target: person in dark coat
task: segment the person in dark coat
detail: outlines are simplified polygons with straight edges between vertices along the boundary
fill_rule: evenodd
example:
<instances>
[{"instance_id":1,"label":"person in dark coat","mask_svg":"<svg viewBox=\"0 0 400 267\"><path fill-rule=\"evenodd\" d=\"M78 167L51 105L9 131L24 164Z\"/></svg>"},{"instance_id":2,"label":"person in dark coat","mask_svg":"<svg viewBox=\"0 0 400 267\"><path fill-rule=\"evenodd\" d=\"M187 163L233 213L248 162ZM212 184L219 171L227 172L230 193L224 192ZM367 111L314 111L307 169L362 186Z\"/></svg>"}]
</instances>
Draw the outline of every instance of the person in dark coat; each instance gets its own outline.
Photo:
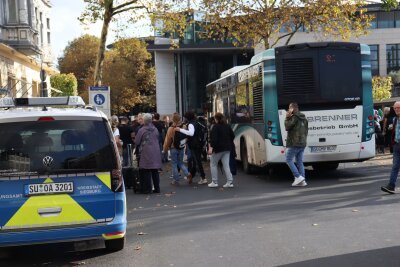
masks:
<instances>
[{"instance_id":1,"label":"person in dark coat","mask_svg":"<svg viewBox=\"0 0 400 267\"><path fill-rule=\"evenodd\" d=\"M230 154L233 147L234 134L230 126L226 122L224 115L221 113L216 113L214 117L216 123L212 128L210 134L210 144L209 148L208 153L211 157L210 166L211 170L212 182L207 186L213 188L218 186L218 162L221 161L223 166L224 171L227 181L223 188L230 188L234 187L233 182L233 177L230 168L229 164L230 158Z\"/></svg>"},{"instance_id":2,"label":"person in dark coat","mask_svg":"<svg viewBox=\"0 0 400 267\"><path fill-rule=\"evenodd\" d=\"M143 193L152 193L151 179L154 186L154 193L160 193L160 181L158 169L162 167L160 147L159 144L159 133L156 127L152 123L152 115L148 113L143 115L143 120L144 124L139 130L135 138L135 143L136 147L140 150L140 157L139 162L140 174L142 183Z\"/></svg>"},{"instance_id":3,"label":"person in dark coat","mask_svg":"<svg viewBox=\"0 0 400 267\"><path fill-rule=\"evenodd\" d=\"M127 166L129 165L128 158L128 145L131 144L132 146L133 142L132 144L131 134L133 131L132 127L129 124L128 126L128 121L129 121L127 117L123 117L120 119L120 123L118 126L119 131L120 135L120 139L121 139L123 143L122 149L123 149L122 153L123 157L123 166Z\"/></svg>"}]
</instances>

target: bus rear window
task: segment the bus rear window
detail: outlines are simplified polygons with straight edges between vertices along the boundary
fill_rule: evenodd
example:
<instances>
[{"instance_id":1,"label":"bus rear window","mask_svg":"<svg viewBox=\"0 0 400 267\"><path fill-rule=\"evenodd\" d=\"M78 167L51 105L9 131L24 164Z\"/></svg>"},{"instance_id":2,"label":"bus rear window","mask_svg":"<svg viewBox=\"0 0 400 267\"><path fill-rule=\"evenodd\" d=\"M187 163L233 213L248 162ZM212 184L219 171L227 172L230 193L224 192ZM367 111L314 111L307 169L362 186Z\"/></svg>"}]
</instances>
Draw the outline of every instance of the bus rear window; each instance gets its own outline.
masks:
<instances>
[{"instance_id":1,"label":"bus rear window","mask_svg":"<svg viewBox=\"0 0 400 267\"><path fill-rule=\"evenodd\" d=\"M336 108L343 107L353 107L361 103L362 97L362 85L361 56L359 51L342 49L314 48L319 49L318 53L311 53L311 50L307 50L295 51L281 55L277 57L277 72L278 102L280 107L286 107L291 102L298 102L303 108L305 103L309 108L314 107L320 107L329 108L329 106Z\"/></svg>"},{"instance_id":2,"label":"bus rear window","mask_svg":"<svg viewBox=\"0 0 400 267\"><path fill-rule=\"evenodd\" d=\"M0 131L0 176L10 176L31 175L50 174L76 172L84 172L107 171L116 168L117 163L114 148L106 126L103 121L91 121L56 120L49 121L2 123Z\"/></svg>"}]
</instances>

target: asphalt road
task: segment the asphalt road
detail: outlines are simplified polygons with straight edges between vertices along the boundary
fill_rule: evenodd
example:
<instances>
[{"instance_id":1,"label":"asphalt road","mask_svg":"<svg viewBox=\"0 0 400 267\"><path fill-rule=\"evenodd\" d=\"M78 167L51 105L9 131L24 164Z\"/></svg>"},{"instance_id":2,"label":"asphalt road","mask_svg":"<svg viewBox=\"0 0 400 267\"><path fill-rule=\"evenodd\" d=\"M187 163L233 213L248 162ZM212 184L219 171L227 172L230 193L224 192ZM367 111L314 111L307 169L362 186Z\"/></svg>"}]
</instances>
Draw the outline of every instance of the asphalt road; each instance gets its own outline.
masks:
<instances>
[{"instance_id":1,"label":"asphalt road","mask_svg":"<svg viewBox=\"0 0 400 267\"><path fill-rule=\"evenodd\" d=\"M380 191L379 186L386 184L390 170L390 157L384 156L362 163L342 163L337 171L324 173L307 172L308 188L294 188L290 186L292 179L287 171L271 178L262 170L252 176L239 172L235 180L235 188L223 189L211 189L204 185L183 185L176 187L169 185L168 164L163 168L161 194L145 195L128 193L128 226L127 243L124 250L116 253L106 253L101 242L55 245L42 245L17 248L10 251L0 250L0 266L147 266L151 267L222 266L372 266L400 266L400 233L399 229L400 215L400 194L388 195ZM220 185L226 181L220 177Z\"/></svg>"}]
</instances>

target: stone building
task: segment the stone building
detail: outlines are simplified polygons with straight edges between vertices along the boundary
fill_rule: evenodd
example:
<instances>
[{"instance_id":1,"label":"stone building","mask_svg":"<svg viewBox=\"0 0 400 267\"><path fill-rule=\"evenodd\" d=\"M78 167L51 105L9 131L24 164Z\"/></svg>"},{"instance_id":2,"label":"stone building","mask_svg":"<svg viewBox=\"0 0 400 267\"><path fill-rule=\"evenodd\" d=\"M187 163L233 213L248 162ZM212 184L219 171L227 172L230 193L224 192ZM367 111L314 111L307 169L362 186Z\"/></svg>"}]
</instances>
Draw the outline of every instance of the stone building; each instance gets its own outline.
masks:
<instances>
[{"instance_id":1,"label":"stone building","mask_svg":"<svg viewBox=\"0 0 400 267\"><path fill-rule=\"evenodd\" d=\"M50 88L49 81L49 76L58 72L53 66L53 56L51 50L51 4L49 0L0 0L0 91L0 95L7 95L15 97L19 97L46 96L51 93L41 89ZM43 79L46 83L41 83Z\"/></svg>"}]
</instances>

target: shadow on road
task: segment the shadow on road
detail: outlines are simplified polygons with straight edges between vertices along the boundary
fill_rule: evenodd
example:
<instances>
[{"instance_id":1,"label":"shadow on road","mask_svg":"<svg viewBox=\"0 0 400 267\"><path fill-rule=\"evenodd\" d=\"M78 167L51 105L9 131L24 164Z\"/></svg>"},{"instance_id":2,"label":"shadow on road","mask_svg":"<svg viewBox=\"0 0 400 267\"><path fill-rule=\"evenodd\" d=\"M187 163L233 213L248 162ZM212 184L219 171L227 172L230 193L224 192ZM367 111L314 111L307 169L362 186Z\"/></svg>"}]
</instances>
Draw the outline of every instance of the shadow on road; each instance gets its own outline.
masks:
<instances>
[{"instance_id":1,"label":"shadow on road","mask_svg":"<svg viewBox=\"0 0 400 267\"><path fill-rule=\"evenodd\" d=\"M399 266L400 259L400 255L398 252L400 248L399 246L370 250L334 256L315 259L283 265L279 265L279 267L302 267L317 266L332 267L343 266L344 262L346 266L354 266L373 267L380 266L391 267L395 267Z\"/></svg>"},{"instance_id":2,"label":"shadow on road","mask_svg":"<svg viewBox=\"0 0 400 267\"><path fill-rule=\"evenodd\" d=\"M47 244L7 248L0 249L0 266L59 266L85 266L85 260L109 254L109 253L106 249L102 247L103 242L99 240L93 241L73 243Z\"/></svg>"}]
</instances>

